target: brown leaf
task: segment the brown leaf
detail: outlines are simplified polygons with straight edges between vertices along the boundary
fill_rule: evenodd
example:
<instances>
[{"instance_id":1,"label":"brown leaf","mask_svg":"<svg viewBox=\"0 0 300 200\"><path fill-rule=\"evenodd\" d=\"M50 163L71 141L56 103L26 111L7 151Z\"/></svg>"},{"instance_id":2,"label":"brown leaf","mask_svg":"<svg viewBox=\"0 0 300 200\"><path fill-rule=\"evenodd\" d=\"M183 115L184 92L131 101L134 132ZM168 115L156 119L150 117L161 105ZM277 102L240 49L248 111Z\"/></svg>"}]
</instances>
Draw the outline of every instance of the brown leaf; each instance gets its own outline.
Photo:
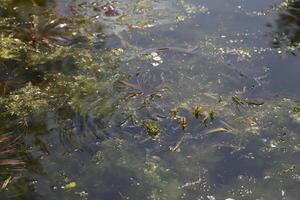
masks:
<instances>
[{"instance_id":1,"label":"brown leaf","mask_svg":"<svg viewBox=\"0 0 300 200\"><path fill-rule=\"evenodd\" d=\"M0 152L0 156L14 153L17 151L14 149L1 149Z\"/></svg>"}]
</instances>

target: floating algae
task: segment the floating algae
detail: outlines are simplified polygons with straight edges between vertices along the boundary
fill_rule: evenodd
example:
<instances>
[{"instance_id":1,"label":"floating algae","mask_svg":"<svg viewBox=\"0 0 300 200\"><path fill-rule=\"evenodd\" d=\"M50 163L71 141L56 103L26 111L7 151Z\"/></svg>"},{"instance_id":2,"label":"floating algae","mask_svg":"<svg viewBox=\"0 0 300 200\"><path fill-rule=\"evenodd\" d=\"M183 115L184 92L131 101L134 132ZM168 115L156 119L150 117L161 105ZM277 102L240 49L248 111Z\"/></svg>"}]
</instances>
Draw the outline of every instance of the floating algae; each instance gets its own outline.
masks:
<instances>
[{"instance_id":1,"label":"floating algae","mask_svg":"<svg viewBox=\"0 0 300 200\"><path fill-rule=\"evenodd\" d=\"M160 133L160 128L158 124L156 124L158 123L152 120L146 120L144 121L143 122L143 127L146 132L149 136L153 136L154 137L159 135Z\"/></svg>"}]
</instances>

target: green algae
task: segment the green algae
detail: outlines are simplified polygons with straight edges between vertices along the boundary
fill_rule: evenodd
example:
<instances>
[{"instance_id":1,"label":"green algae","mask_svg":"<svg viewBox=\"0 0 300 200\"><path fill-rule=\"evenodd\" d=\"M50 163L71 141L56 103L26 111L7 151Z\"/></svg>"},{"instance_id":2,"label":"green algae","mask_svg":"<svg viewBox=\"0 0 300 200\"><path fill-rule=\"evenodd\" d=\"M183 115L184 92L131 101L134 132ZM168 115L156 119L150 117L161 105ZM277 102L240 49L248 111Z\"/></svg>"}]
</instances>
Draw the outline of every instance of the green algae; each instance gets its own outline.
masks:
<instances>
[{"instance_id":1,"label":"green algae","mask_svg":"<svg viewBox=\"0 0 300 200\"><path fill-rule=\"evenodd\" d=\"M26 116L31 114L35 112L42 112L46 110L47 110L48 104L46 100L47 98L47 94L42 91L39 87L35 86L34 86L30 83L27 84L27 85L16 92L11 93L7 99L1 99L1 102L3 106L4 104L6 109L11 115L15 115L21 118L26 118Z\"/></svg>"},{"instance_id":2,"label":"green algae","mask_svg":"<svg viewBox=\"0 0 300 200\"><path fill-rule=\"evenodd\" d=\"M20 59L21 56L25 54L26 50L26 44L25 44L21 41L19 39L7 36L2 35L0 39L1 43L0 52L0 58L3 59Z\"/></svg>"},{"instance_id":3,"label":"green algae","mask_svg":"<svg viewBox=\"0 0 300 200\"><path fill-rule=\"evenodd\" d=\"M144 121L143 122L143 127L146 132L149 136L158 136L160 133L160 128L159 126L155 121L151 120L146 120Z\"/></svg>"},{"instance_id":4,"label":"green algae","mask_svg":"<svg viewBox=\"0 0 300 200\"><path fill-rule=\"evenodd\" d=\"M290 114L290 116L295 122L300 123L300 105L299 104L297 105L289 112Z\"/></svg>"}]
</instances>

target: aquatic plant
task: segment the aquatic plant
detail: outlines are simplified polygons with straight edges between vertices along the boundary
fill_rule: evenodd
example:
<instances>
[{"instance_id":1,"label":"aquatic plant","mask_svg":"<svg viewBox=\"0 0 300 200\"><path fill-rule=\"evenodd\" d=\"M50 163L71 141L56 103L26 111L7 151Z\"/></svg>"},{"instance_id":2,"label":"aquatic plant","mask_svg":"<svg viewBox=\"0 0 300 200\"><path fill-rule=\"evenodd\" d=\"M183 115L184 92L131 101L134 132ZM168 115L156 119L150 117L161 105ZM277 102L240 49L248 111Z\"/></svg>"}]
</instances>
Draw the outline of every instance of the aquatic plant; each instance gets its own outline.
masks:
<instances>
[{"instance_id":1,"label":"aquatic plant","mask_svg":"<svg viewBox=\"0 0 300 200\"><path fill-rule=\"evenodd\" d=\"M146 120L144 121L143 122L143 127L147 134L150 136L155 137L153 136L158 136L160 133L160 128L158 124L154 121L152 120Z\"/></svg>"},{"instance_id":2,"label":"aquatic plant","mask_svg":"<svg viewBox=\"0 0 300 200\"><path fill-rule=\"evenodd\" d=\"M148 72L144 73L139 73L135 76L132 77L130 82L124 81L120 81L120 83L127 87L129 89L127 94L124 99L136 98L141 99L146 105L148 100L151 100L150 101L156 97L160 97L165 91L169 90L169 87L167 86L163 77L163 73L162 73L158 75L152 72ZM138 97L141 96L140 98Z\"/></svg>"},{"instance_id":3,"label":"aquatic plant","mask_svg":"<svg viewBox=\"0 0 300 200\"><path fill-rule=\"evenodd\" d=\"M221 36L213 30L199 30L201 26L183 24L184 20L200 13L208 13L204 6L188 4L184 1L125 0L118 2L97 1L93 2L72 1L66 9L72 17L72 28L68 27L69 21L52 14L42 14L36 11L30 20L4 27L12 22L9 17L1 21L3 47L0 47L1 77L0 88L1 132L5 133L17 127L16 133L21 137L18 144L27 143L31 148L27 155L28 161L15 153L14 147L5 134L0 137L0 156L0 166L11 166L11 169L26 170L22 179L14 179L15 174L10 172L1 177L1 183L8 193L15 193L14 186L27 185L15 198L51 194L51 198L84 199L95 197L106 199L206 199L239 198L259 199L267 196L256 186L266 187L270 181L276 185L267 188L278 190L278 182L293 198L299 175L295 163L299 149L299 137L297 133L299 113L298 103L290 99L281 99L257 101L249 96L250 91L262 83L254 79L265 75L265 68L254 66L257 59L261 64L263 56L251 42L257 33L228 33ZM191 52L178 46L191 46L185 43L196 44ZM77 42L72 39L79 35L84 37ZM35 170L39 162L45 170ZM23 154L27 145L19 145ZM30 155L39 155L34 160ZM177 30L181 26L183 33Z\"/></svg>"},{"instance_id":4,"label":"aquatic plant","mask_svg":"<svg viewBox=\"0 0 300 200\"><path fill-rule=\"evenodd\" d=\"M31 16L31 22L29 23L29 27L26 27L25 25L17 27L13 30L11 34L15 37L20 39L25 43L34 47L38 49L49 48L53 48L53 44L65 44L69 41L71 40L71 36L66 31L69 25L69 22L62 18L53 19L49 18L47 22L41 21L42 16L32 15Z\"/></svg>"},{"instance_id":5,"label":"aquatic plant","mask_svg":"<svg viewBox=\"0 0 300 200\"><path fill-rule=\"evenodd\" d=\"M24 154L24 149L23 151L21 147L20 149L18 144L19 142L20 136L16 136L13 134L7 133L9 134L1 134L0 137L0 178L1 190L5 189L10 183L14 178L14 177L19 175L22 170L25 166L25 162L23 157L22 159L22 154Z\"/></svg>"}]
</instances>

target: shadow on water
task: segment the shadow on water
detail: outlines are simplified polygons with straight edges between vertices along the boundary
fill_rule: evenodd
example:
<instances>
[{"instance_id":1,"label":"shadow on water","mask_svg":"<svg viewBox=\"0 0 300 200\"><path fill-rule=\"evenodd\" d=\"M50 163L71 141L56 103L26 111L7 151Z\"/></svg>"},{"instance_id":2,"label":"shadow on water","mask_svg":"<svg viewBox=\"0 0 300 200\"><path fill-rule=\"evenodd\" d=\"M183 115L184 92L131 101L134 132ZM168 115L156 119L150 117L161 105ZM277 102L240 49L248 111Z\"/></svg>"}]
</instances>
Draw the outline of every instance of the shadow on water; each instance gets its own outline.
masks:
<instances>
[{"instance_id":1,"label":"shadow on water","mask_svg":"<svg viewBox=\"0 0 300 200\"><path fill-rule=\"evenodd\" d=\"M270 84L269 83L270 90L273 95L273 98L282 97L286 97L290 96L294 98L299 101L300 99L300 94L298 88L300 81L297 75L300 73L298 49L300 42L300 1L293 1L288 3L285 9L281 10L276 18L273 23L268 23L267 25L273 31L270 35L272 38L272 47L275 48L278 53L277 56L271 55L267 55L268 64L271 68L271 72L269 76Z\"/></svg>"},{"instance_id":2,"label":"shadow on water","mask_svg":"<svg viewBox=\"0 0 300 200\"><path fill-rule=\"evenodd\" d=\"M275 24L268 24L272 29L276 29L274 31L274 38L272 44L274 48L278 48L286 46L290 46L291 47L295 46L299 46L300 38L300 1L295 0L297 1L292 1L288 3L286 9L279 13L277 18L274 23Z\"/></svg>"}]
</instances>

